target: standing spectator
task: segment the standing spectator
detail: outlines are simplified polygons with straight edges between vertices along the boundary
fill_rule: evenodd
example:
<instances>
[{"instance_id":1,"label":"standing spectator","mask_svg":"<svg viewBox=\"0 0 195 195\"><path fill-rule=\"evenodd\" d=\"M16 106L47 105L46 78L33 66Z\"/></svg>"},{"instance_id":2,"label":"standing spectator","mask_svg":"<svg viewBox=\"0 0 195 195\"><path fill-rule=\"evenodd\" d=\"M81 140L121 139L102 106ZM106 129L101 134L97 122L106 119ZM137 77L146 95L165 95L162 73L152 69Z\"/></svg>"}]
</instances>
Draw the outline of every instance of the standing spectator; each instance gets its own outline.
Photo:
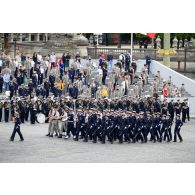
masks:
<instances>
[{"instance_id":1,"label":"standing spectator","mask_svg":"<svg viewBox=\"0 0 195 195\"><path fill-rule=\"evenodd\" d=\"M112 70L113 56L111 50L107 56L108 66L108 68L111 72Z\"/></svg>"},{"instance_id":2,"label":"standing spectator","mask_svg":"<svg viewBox=\"0 0 195 195\"><path fill-rule=\"evenodd\" d=\"M4 88L7 92L9 89L9 83L11 74L11 70L10 67L9 69L7 65L2 71L4 83Z\"/></svg>"},{"instance_id":3,"label":"standing spectator","mask_svg":"<svg viewBox=\"0 0 195 195\"><path fill-rule=\"evenodd\" d=\"M3 91L3 81L4 83L3 77L1 72L0 74L0 93L4 92Z\"/></svg>"},{"instance_id":4,"label":"standing spectator","mask_svg":"<svg viewBox=\"0 0 195 195\"><path fill-rule=\"evenodd\" d=\"M33 55L33 60L36 66L37 62L37 53L35 51Z\"/></svg>"},{"instance_id":5,"label":"standing spectator","mask_svg":"<svg viewBox=\"0 0 195 195\"><path fill-rule=\"evenodd\" d=\"M127 53L125 56L125 70L128 71L130 67L131 61L131 57L130 53Z\"/></svg>"},{"instance_id":6,"label":"standing spectator","mask_svg":"<svg viewBox=\"0 0 195 195\"><path fill-rule=\"evenodd\" d=\"M131 66L129 70L130 80L130 85L134 84L133 83L134 77L134 70L132 66Z\"/></svg>"},{"instance_id":7,"label":"standing spectator","mask_svg":"<svg viewBox=\"0 0 195 195\"><path fill-rule=\"evenodd\" d=\"M75 58L76 62L81 63L81 59L80 54L78 51L75 56Z\"/></svg>"},{"instance_id":8,"label":"standing spectator","mask_svg":"<svg viewBox=\"0 0 195 195\"><path fill-rule=\"evenodd\" d=\"M3 63L3 61L0 57L0 72L1 74Z\"/></svg>"},{"instance_id":9,"label":"standing spectator","mask_svg":"<svg viewBox=\"0 0 195 195\"><path fill-rule=\"evenodd\" d=\"M38 52L37 57L37 64L41 64L42 60L42 54L41 56L40 52Z\"/></svg>"},{"instance_id":10,"label":"standing spectator","mask_svg":"<svg viewBox=\"0 0 195 195\"><path fill-rule=\"evenodd\" d=\"M135 72L136 74L137 66L135 59L133 59L131 66L132 66L134 70L134 74Z\"/></svg>"},{"instance_id":11,"label":"standing spectator","mask_svg":"<svg viewBox=\"0 0 195 195\"><path fill-rule=\"evenodd\" d=\"M184 85L184 83L182 83L180 90L181 97L184 97L186 92Z\"/></svg>"},{"instance_id":12,"label":"standing spectator","mask_svg":"<svg viewBox=\"0 0 195 195\"><path fill-rule=\"evenodd\" d=\"M148 75L150 73L150 69L151 59L149 55L147 55L146 58L146 63L148 67Z\"/></svg>"},{"instance_id":13,"label":"standing spectator","mask_svg":"<svg viewBox=\"0 0 195 195\"><path fill-rule=\"evenodd\" d=\"M119 59L122 64L122 67L124 70L125 66L124 68L125 60L125 56L122 52L119 56Z\"/></svg>"},{"instance_id":14,"label":"standing spectator","mask_svg":"<svg viewBox=\"0 0 195 195\"><path fill-rule=\"evenodd\" d=\"M103 66L103 61L105 58L105 56L103 52L101 52L99 56L99 66L103 67L101 66Z\"/></svg>"},{"instance_id":15,"label":"standing spectator","mask_svg":"<svg viewBox=\"0 0 195 195\"><path fill-rule=\"evenodd\" d=\"M146 40L144 42L144 49L147 49L148 44Z\"/></svg>"},{"instance_id":16,"label":"standing spectator","mask_svg":"<svg viewBox=\"0 0 195 195\"><path fill-rule=\"evenodd\" d=\"M69 67L71 56L68 51L66 55L64 54L62 59L64 66L64 71L67 71Z\"/></svg>"},{"instance_id":17,"label":"standing spectator","mask_svg":"<svg viewBox=\"0 0 195 195\"><path fill-rule=\"evenodd\" d=\"M55 67L56 60L56 56L54 52L52 52L52 54L50 56L51 70L53 70L51 69Z\"/></svg>"},{"instance_id":18,"label":"standing spectator","mask_svg":"<svg viewBox=\"0 0 195 195\"><path fill-rule=\"evenodd\" d=\"M25 64L26 58L26 57L22 52L21 55L21 63L24 64Z\"/></svg>"},{"instance_id":19,"label":"standing spectator","mask_svg":"<svg viewBox=\"0 0 195 195\"><path fill-rule=\"evenodd\" d=\"M75 70L72 66L71 69L68 70L69 80L73 81L71 82L73 83L74 82Z\"/></svg>"},{"instance_id":20,"label":"standing spectator","mask_svg":"<svg viewBox=\"0 0 195 195\"><path fill-rule=\"evenodd\" d=\"M40 71L40 74L39 79L40 77L39 82L40 86L43 82L44 72L45 71L43 65L40 65L40 69L39 67Z\"/></svg>"},{"instance_id":21,"label":"standing spectator","mask_svg":"<svg viewBox=\"0 0 195 195\"><path fill-rule=\"evenodd\" d=\"M102 79L102 84L105 85L107 83L105 83L107 75L107 70L104 66L102 69L103 74Z\"/></svg>"}]
</instances>

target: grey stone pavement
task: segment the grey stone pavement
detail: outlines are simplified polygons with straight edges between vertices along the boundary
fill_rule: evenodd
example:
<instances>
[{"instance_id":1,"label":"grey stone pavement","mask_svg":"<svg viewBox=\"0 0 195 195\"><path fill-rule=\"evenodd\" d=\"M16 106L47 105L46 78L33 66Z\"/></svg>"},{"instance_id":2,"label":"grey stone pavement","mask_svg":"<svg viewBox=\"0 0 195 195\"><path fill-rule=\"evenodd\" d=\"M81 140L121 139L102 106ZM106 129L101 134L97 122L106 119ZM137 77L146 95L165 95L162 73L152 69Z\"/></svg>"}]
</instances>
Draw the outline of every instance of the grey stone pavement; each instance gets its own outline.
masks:
<instances>
[{"instance_id":1,"label":"grey stone pavement","mask_svg":"<svg viewBox=\"0 0 195 195\"><path fill-rule=\"evenodd\" d=\"M138 143L134 144L129 144L125 143L122 145L115 143L112 145L108 143L104 145L100 144L101 143L94 144L90 142L86 143L82 142L83 141L76 142L71 139L67 140L55 138L49 138L44 135L47 133L48 124L39 124L31 125L28 123L20 125L25 141L21 143L17 134L14 142L10 142L8 141L14 125L12 122L8 123L0 122L0 162L22 163L61 163L65 162L74 163L96 163L133 162L143 162L147 163L152 162L160 163L177 162L181 163L188 162L195 162L195 118L183 126L181 131L184 141L183 143L165 143L167 142L153 144L153 143L142 144Z\"/></svg>"}]
</instances>

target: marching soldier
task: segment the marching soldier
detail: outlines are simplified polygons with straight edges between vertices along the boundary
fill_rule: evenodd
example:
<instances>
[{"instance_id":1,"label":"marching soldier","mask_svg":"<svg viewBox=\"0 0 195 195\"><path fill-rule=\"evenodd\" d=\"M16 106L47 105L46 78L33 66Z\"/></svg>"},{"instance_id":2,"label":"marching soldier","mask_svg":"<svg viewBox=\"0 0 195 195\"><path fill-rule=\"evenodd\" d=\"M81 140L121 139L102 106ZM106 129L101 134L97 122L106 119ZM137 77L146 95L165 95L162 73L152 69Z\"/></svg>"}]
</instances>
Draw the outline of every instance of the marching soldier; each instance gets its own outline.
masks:
<instances>
[{"instance_id":1,"label":"marching soldier","mask_svg":"<svg viewBox=\"0 0 195 195\"><path fill-rule=\"evenodd\" d=\"M175 127L174 134L174 142L177 142L177 136L180 140L181 143L183 140L180 133L181 125L182 127L183 123L180 118L180 115L176 115Z\"/></svg>"},{"instance_id":2,"label":"marching soldier","mask_svg":"<svg viewBox=\"0 0 195 195\"><path fill-rule=\"evenodd\" d=\"M5 122L9 122L9 116L10 104L8 100L6 99L4 103L4 118Z\"/></svg>"},{"instance_id":3,"label":"marching soldier","mask_svg":"<svg viewBox=\"0 0 195 195\"><path fill-rule=\"evenodd\" d=\"M20 130L20 126L21 122L19 115L20 114L16 112L15 114L15 118L14 123L15 121L14 129L10 138L10 141L14 141L15 135L17 132L20 137L20 141L24 141L23 135L22 134Z\"/></svg>"}]
</instances>

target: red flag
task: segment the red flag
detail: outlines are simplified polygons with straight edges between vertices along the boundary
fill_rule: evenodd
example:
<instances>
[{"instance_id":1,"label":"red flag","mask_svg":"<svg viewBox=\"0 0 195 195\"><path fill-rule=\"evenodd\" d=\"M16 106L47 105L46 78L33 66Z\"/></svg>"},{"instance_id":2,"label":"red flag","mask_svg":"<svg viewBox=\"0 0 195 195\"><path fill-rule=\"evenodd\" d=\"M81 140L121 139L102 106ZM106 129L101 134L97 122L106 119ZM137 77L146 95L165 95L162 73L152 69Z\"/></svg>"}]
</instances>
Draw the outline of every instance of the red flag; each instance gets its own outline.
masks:
<instances>
[{"instance_id":1,"label":"red flag","mask_svg":"<svg viewBox=\"0 0 195 195\"><path fill-rule=\"evenodd\" d=\"M147 33L147 36L152 39L155 39L156 37L156 33Z\"/></svg>"}]
</instances>

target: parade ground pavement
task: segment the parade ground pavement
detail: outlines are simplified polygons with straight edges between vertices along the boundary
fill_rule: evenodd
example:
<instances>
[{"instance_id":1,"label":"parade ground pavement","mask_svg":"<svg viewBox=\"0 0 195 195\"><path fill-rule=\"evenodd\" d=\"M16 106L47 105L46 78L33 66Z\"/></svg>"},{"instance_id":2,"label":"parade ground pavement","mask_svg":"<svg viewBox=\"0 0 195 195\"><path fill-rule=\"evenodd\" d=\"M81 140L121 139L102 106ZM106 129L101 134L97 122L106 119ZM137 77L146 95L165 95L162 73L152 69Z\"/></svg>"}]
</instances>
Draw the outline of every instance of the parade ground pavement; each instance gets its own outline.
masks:
<instances>
[{"instance_id":1,"label":"parade ground pavement","mask_svg":"<svg viewBox=\"0 0 195 195\"><path fill-rule=\"evenodd\" d=\"M21 131L24 137L24 142L20 142L17 134L14 142L8 142L13 129L14 123L10 122L11 123L0 122L0 162L18 163L19 162L28 163L32 162L41 163L61 163L65 162L74 163L91 163L126 162L135 162L139 163L143 162L147 163L152 162L161 163L177 162L181 163L188 162L195 162L195 118L182 126L181 133L184 141L175 143L173 142L169 143L165 142L161 143L153 143L149 142L146 144L137 143L133 144L134 143L126 144L128 143L120 144L116 143L112 144L108 142L105 144L98 143L94 144L90 141L87 143L80 141L77 142L72 140L72 137L68 140L60 139L56 137L50 138L46 136L48 127L48 124L37 124L33 125L26 123L21 125Z\"/></svg>"}]
</instances>

